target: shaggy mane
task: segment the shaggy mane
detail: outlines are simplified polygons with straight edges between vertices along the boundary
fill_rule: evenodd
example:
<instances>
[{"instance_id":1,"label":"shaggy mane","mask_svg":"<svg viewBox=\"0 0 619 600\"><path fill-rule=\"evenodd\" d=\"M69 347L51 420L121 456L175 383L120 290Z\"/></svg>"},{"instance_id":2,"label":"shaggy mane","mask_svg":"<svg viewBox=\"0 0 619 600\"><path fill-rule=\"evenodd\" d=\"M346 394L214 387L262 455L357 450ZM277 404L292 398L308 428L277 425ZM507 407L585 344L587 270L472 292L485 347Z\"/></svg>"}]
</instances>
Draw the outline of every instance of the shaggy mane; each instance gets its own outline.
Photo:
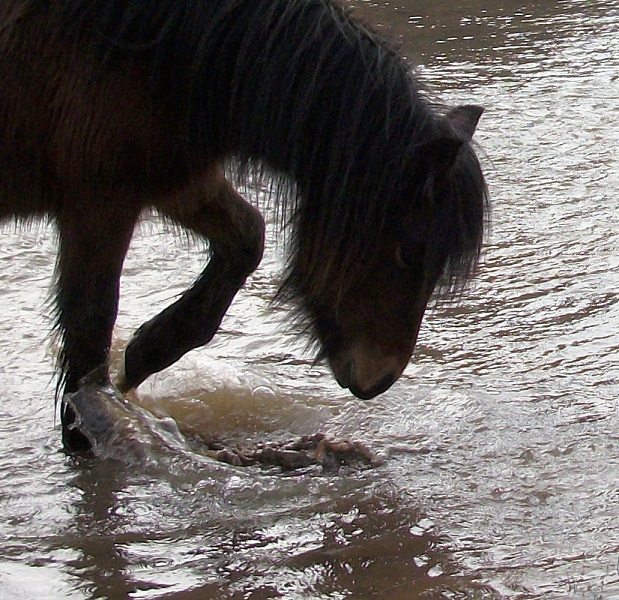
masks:
<instances>
[{"instance_id":1,"label":"shaggy mane","mask_svg":"<svg viewBox=\"0 0 619 600\"><path fill-rule=\"evenodd\" d=\"M179 143L188 149L242 165L260 165L277 178L283 219L292 222L291 257L282 295L294 298L301 287L316 294L328 282L343 289L367 275L380 243L392 230L394 221L409 210L422 191L414 186L421 145L445 133L444 120L427 99L407 65L388 42L354 20L337 4L328 0L107 0L75 0L62 4L73 29L106 64L121 65L127 60L144 66L151 86L178 109ZM450 245L445 276L450 283L467 276L477 263L482 242L486 195L484 181L468 177L454 193L455 203L442 211L445 222L436 226L437 243ZM314 258L303 282L296 277L295 265L300 255ZM483 198L483 205L469 206L467 198ZM462 160L476 160L469 148Z\"/></svg>"}]
</instances>

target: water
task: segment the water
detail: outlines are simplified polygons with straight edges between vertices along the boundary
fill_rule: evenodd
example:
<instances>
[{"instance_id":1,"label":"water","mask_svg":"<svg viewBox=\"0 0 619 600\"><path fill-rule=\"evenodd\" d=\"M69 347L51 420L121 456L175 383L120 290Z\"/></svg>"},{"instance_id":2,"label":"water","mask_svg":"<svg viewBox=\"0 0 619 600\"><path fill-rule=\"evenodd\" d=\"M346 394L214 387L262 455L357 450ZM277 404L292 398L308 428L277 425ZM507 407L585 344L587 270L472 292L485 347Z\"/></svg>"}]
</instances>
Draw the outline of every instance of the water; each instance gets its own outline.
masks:
<instances>
[{"instance_id":1,"label":"water","mask_svg":"<svg viewBox=\"0 0 619 600\"><path fill-rule=\"evenodd\" d=\"M230 443L285 439L319 431L360 440L388 458L379 468L328 475L312 470L294 475L214 464L193 451L162 451L151 464L128 469L120 462L75 459L61 453L52 399L54 386L46 303L54 260L54 231L43 225L27 229L5 226L0 244L0 365L0 598L330 598L587 598L619 598L619 416L619 229L617 148L619 140L619 1L430 1L364 2L350 2L358 14L397 38L438 96L452 103L479 103L486 107L478 133L493 199L493 228L479 276L458 305L437 305L426 317L414 359L399 383L383 396L362 403L339 389L326 368L314 365L283 311L268 305L278 282L281 249L273 242L261 267L238 298L210 347L193 353L140 388L140 402L159 416L171 415L185 432L214 432ZM204 260L197 249L154 223L143 225L127 259L114 353L116 363L134 328L170 301L199 271Z\"/></svg>"}]
</instances>

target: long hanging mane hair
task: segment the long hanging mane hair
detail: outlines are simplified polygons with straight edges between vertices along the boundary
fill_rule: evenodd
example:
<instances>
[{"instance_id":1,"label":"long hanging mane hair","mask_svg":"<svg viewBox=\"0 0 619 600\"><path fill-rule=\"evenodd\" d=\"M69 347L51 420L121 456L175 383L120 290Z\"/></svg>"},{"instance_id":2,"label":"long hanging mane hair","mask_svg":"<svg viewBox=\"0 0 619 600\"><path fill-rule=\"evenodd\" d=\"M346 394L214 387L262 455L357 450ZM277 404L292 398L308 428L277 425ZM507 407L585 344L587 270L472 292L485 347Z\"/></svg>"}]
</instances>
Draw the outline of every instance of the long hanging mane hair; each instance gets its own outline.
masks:
<instances>
[{"instance_id":1,"label":"long hanging mane hair","mask_svg":"<svg viewBox=\"0 0 619 600\"><path fill-rule=\"evenodd\" d=\"M295 185L281 185L285 213L292 223L290 267L283 291L294 298L300 288L316 292L328 283L343 289L366 276L379 246L403 214L408 214L428 189L419 165L423 145L439 136L455 136L438 109L426 97L409 67L390 44L351 18L344 9L331 0L75 0L57 3L69 35L77 36L103 65L121 69L123 64L140 65L154 93L175 110L178 121L178 144L189 156L202 155L217 160L236 160L243 164L258 164ZM486 187L479 169L466 169L451 193L452 203L438 211L431 229L432 243L449 248L444 277L452 283L469 276L479 258L487 206ZM457 160L478 163L468 143L464 145ZM311 261L301 282L295 266L300 259Z\"/></svg>"}]
</instances>

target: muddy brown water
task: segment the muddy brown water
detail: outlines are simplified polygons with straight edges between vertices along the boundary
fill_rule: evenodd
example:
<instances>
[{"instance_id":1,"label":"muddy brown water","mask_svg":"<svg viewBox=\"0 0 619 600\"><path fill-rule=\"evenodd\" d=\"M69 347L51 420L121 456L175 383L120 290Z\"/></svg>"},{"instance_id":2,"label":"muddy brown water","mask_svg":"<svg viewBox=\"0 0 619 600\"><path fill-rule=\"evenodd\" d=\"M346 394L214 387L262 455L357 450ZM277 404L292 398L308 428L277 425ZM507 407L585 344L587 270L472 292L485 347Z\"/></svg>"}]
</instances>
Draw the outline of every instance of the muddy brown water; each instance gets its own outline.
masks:
<instances>
[{"instance_id":1,"label":"muddy brown water","mask_svg":"<svg viewBox=\"0 0 619 600\"><path fill-rule=\"evenodd\" d=\"M493 198L493 229L479 276L458 305L438 305L428 313L414 358L400 382L387 393L370 401L358 401L339 389L326 368L314 365L283 311L268 306L279 277L281 247L272 242L264 263L238 298L214 342L151 380L140 390L139 401L160 418L172 418L187 431L216 432L231 443L286 439L318 431L361 440L386 459L378 468L327 474L311 469L294 474L229 467L211 462L189 447L153 449L150 462L129 468L122 462L70 458L59 451L59 432L54 423L53 364L46 305L54 262L55 235L47 226L2 228L0 248L0 598L266 599L413 598L619 598L619 200L619 44L619 2L496 0L359 2L350 2L358 14L396 38L437 95L451 103L477 102L487 107L478 132ZM140 228L126 263L114 353L116 363L132 330L173 298L199 272L203 258L196 248L153 221Z\"/></svg>"}]
</instances>

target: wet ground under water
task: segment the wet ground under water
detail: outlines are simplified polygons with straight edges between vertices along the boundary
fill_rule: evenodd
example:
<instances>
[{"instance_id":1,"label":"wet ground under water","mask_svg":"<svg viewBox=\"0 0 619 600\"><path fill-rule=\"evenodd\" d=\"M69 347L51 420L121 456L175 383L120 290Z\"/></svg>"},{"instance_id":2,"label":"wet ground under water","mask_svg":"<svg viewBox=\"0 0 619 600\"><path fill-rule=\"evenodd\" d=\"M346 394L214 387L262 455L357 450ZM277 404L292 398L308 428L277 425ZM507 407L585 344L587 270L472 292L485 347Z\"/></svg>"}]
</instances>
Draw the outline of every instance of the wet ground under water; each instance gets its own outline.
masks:
<instances>
[{"instance_id":1,"label":"wet ground under water","mask_svg":"<svg viewBox=\"0 0 619 600\"><path fill-rule=\"evenodd\" d=\"M272 242L262 265L238 297L214 342L140 387L138 402L161 418L172 417L186 433L212 431L231 444L284 440L318 432L360 440L385 459L380 466L325 473L314 467L293 474L255 467L241 469L213 462L190 449L159 448L147 463L128 470L123 462L80 459L63 455L54 415L53 362L46 303L55 257L53 231L47 227L3 227L0 249L0 598L141 598L145 599L262 598L519 598L619 598L619 206L619 48L619 1L367 1L350 2L357 14L401 41L404 51L440 98L450 103L478 103L487 107L477 134L493 199L493 228L479 276L458 305L438 305L428 312L413 361L398 384L381 397L361 402L338 388L327 368L315 365L284 311L268 305L278 283L281 247ZM200 270L205 256L156 222L142 225L126 262L114 352L116 363L133 330L184 290Z\"/></svg>"}]
</instances>

